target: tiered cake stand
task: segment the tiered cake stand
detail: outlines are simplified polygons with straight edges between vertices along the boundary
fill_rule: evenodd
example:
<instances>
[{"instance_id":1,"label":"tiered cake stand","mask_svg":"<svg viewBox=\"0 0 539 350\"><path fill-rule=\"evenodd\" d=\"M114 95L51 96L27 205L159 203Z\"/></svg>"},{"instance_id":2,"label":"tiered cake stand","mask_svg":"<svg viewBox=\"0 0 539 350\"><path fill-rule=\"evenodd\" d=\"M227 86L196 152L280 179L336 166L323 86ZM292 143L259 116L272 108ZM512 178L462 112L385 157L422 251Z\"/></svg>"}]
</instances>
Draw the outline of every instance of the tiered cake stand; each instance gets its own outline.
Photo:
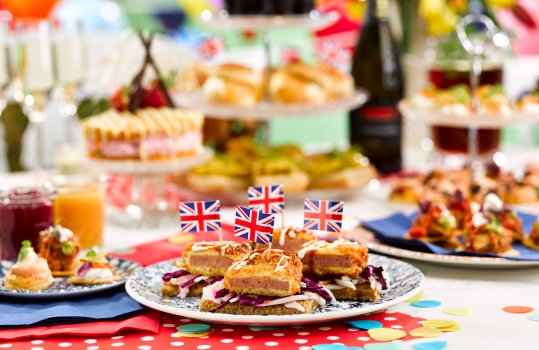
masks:
<instances>
[{"instance_id":1,"label":"tiered cake stand","mask_svg":"<svg viewBox=\"0 0 539 350\"><path fill-rule=\"evenodd\" d=\"M316 115L332 112L353 110L366 102L368 95L364 90L357 90L350 96L330 102L318 104L283 104L273 103L266 99L254 106L243 106L211 103L206 101L202 91L196 91L179 93L173 96L174 102L183 107L200 110L207 116L216 119L256 121L268 121L274 118L287 118ZM272 30L286 28L303 28L315 30L326 27L339 19L336 13L323 14L313 10L309 14L301 15L258 16L238 15L229 15L225 10L216 13L204 12L201 17L204 23L208 26L219 30L227 29L256 31L262 33L265 56L265 68L271 68ZM198 199L207 199L218 194L204 193L188 189L182 189L182 193L186 196ZM245 193L219 194L219 195L227 198L226 202L230 204L244 199ZM262 135L267 135L267 123L262 123ZM327 190L319 190L325 193L329 194ZM346 190L348 194L354 191ZM299 193L296 197L303 195Z\"/></svg>"}]
</instances>

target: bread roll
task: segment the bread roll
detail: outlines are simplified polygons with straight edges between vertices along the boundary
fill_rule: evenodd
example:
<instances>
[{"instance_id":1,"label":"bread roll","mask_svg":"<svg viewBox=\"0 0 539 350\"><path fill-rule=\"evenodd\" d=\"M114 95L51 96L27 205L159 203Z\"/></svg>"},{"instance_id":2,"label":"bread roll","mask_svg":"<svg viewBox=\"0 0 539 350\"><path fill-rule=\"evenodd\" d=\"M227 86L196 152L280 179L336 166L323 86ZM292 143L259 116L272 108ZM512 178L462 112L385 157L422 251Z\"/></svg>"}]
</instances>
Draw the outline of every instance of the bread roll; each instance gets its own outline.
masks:
<instances>
[{"instance_id":1,"label":"bread roll","mask_svg":"<svg viewBox=\"0 0 539 350\"><path fill-rule=\"evenodd\" d=\"M213 67L210 71L209 75L203 86L203 92L207 102L247 106L252 106L258 103L261 99L263 95L263 78L262 74L246 66L230 63L226 63Z\"/></svg>"}]
</instances>

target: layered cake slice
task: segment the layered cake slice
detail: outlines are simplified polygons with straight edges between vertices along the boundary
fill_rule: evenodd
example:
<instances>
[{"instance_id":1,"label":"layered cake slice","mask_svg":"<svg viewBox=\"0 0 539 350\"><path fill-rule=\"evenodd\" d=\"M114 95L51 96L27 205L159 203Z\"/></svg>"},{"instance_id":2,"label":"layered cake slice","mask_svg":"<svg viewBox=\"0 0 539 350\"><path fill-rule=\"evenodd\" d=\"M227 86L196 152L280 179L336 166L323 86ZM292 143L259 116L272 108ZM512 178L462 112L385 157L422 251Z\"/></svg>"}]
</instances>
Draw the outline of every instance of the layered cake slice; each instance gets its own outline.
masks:
<instances>
[{"instance_id":1,"label":"layered cake slice","mask_svg":"<svg viewBox=\"0 0 539 350\"><path fill-rule=\"evenodd\" d=\"M368 264L368 249L362 244L342 239L333 242L321 241L313 241L305 244L298 254L303 264L303 273L321 286L331 291L337 300L375 301L379 298L382 291L388 289L388 279L382 267L378 267Z\"/></svg>"},{"instance_id":2,"label":"layered cake slice","mask_svg":"<svg viewBox=\"0 0 539 350\"><path fill-rule=\"evenodd\" d=\"M104 113L87 119L82 122L82 128L86 143L86 147L89 157L93 158L123 160L161 160L193 155L200 151L202 144L203 115L199 112L165 107L163 108L148 108L138 109L133 113L110 110Z\"/></svg>"},{"instance_id":3,"label":"layered cake slice","mask_svg":"<svg viewBox=\"0 0 539 350\"><path fill-rule=\"evenodd\" d=\"M190 296L200 296L203 288L209 284L222 280L225 273L234 262L252 251L251 243L226 241L220 242L206 242L192 243L188 245L183 252L181 263L174 263L179 269L169 273L164 274L162 277L164 284L161 289L162 295L166 297L177 297L184 298Z\"/></svg>"},{"instance_id":4,"label":"layered cake slice","mask_svg":"<svg viewBox=\"0 0 539 350\"><path fill-rule=\"evenodd\" d=\"M334 300L333 295L326 289L307 279L302 277L302 265L300 259L294 254L275 249L268 250L259 249L239 260L230 267L222 280L204 288L199 308L202 311L246 315L283 315L312 313L318 305L323 305Z\"/></svg>"}]
</instances>

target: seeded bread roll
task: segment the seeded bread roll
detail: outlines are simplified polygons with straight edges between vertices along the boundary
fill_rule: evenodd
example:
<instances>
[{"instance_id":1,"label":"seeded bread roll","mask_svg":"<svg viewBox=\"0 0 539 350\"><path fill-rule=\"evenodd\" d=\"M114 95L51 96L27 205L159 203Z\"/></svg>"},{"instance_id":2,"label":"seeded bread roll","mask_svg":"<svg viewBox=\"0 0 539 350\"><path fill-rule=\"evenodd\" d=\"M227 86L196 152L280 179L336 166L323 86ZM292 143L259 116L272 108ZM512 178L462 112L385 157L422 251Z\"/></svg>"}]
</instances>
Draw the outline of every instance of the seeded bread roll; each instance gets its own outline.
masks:
<instances>
[{"instance_id":1,"label":"seeded bread roll","mask_svg":"<svg viewBox=\"0 0 539 350\"><path fill-rule=\"evenodd\" d=\"M204 83L203 88L203 92L207 102L247 106L252 106L258 103L262 99L263 93L263 75L247 66L230 63L225 63L211 68L208 77Z\"/></svg>"}]
</instances>

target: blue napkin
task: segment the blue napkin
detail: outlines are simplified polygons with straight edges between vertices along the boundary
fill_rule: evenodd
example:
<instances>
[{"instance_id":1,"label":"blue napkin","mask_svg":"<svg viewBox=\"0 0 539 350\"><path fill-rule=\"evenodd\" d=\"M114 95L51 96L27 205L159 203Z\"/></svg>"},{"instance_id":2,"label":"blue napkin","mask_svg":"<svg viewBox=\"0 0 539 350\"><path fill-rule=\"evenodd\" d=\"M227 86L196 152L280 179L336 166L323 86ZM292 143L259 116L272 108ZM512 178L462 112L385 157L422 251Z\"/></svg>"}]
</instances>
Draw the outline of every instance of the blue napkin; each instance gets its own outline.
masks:
<instances>
[{"instance_id":1,"label":"blue napkin","mask_svg":"<svg viewBox=\"0 0 539 350\"><path fill-rule=\"evenodd\" d=\"M130 298L123 288L117 288L112 290L94 295L73 299L73 298L62 300L32 300L19 298L5 297L0 297L0 327L11 327L64 324L102 320L118 319L133 315L142 311L145 308L137 302Z\"/></svg>"},{"instance_id":2,"label":"blue napkin","mask_svg":"<svg viewBox=\"0 0 539 350\"><path fill-rule=\"evenodd\" d=\"M374 232L377 239L386 244L404 249L430 253L448 255L486 256L499 256L495 254L490 254L463 252L457 252L445 249L434 244L416 240L412 240L404 238L417 214L407 215L401 213L397 213L382 219L366 221L362 222L364 227ZM539 251L531 249L521 244L513 244L514 249L518 251L520 255L510 256L503 256L504 258L518 260L539 260ZM521 212L517 212L518 217L522 220L524 233L528 234L537 218L537 216Z\"/></svg>"}]
</instances>

